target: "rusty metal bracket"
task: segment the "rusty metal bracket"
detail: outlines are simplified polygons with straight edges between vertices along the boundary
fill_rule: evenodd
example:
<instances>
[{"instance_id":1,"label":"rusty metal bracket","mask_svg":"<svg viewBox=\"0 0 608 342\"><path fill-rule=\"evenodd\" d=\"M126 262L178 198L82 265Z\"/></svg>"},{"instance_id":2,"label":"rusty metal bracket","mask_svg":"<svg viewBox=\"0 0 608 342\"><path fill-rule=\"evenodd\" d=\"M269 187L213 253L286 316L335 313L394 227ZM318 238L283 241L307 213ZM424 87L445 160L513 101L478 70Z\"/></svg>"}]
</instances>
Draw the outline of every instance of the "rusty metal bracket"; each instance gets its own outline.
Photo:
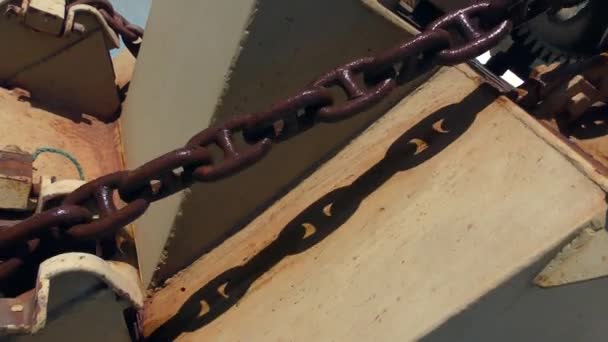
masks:
<instances>
[{"instance_id":1,"label":"rusty metal bracket","mask_svg":"<svg viewBox=\"0 0 608 342\"><path fill-rule=\"evenodd\" d=\"M511 93L511 98L529 113L536 118L550 131L576 151L591 164L595 172L602 174L604 179L608 176L608 126L605 116L605 112L608 107L608 53L602 53L585 60L570 64L562 63L556 63L536 67L523 85Z\"/></svg>"},{"instance_id":2,"label":"rusty metal bracket","mask_svg":"<svg viewBox=\"0 0 608 342\"><path fill-rule=\"evenodd\" d=\"M577 119L594 104L598 102L604 102L608 100L608 53L604 53L582 62L568 65L557 62L550 65L541 65L534 69L528 80L518 89L516 102L536 116L542 118L550 118L562 113L568 114L569 120L573 121Z\"/></svg>"}]
</instances>

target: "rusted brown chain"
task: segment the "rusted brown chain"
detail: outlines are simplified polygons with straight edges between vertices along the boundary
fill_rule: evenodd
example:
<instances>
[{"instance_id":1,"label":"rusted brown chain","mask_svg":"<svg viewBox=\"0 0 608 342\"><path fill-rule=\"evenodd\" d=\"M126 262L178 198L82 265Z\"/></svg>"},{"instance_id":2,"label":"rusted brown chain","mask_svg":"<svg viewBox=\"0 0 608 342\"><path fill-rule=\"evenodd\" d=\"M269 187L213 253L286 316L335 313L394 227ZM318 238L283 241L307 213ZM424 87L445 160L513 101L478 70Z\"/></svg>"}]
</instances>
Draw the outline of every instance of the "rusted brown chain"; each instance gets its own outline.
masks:
<instances>
[{"instance_id":1,"label":"rusted brown chain","mask_svg":"<svg viewBox=\"0 0 608 342\"><path fill-rule=\"evenodd\" d=\"M35 238L39 238L49 233L50 228L61 226L70 226L92 220L93 216L89 210L83 207L72 205L66 205L48 210L34 216L12 227L0 229L0 250L5 250L15 246L15 245Z\"/></svg>"},{"instance_id":2,"label":"rusted brown chain","mask_svg":"<svg viewBox=\"0 0 608 342\"><path fill-rule=\"evenodd\" d=\"M484 1L446 15L430 25L430 29L376 56L359 59L340 66L320 77L299 93L280 102L265 112L237 116L221 124L205 129L191 138L183 148L167 153L133 170L114 173L89 182L65 198L61 206L36 215L14 226L0 229L0 251L52 235L55 239L92 240L102 239L112 235L119 229L133 222L145 212L151 203L181 191L195 182L212 182L238 173L259 161L269 152L273 142L283 140L320 122L339 121L366 110L383 100L397 87L435 66L459 64L477 56L494 46L509 33L512 26L510 8L502 2ZM0 263L0 282L24 260L18 255L3 256L0 252L0 258L7 261ZM106 0L79 0L78 3L93 4L112 18L117 18L116 12ZM347 99L339 101L329 89L333 87L341 88ZM136 37L126 33L133 31L125 20L116 25L126 29L123 39ZM114 192L125 202L119 207L115 202ZM221 156L212 155L212 150L221 151Z\"/></svg>"},{"instance_id":3,"label":"rusted brown chain","mask_svg":"<svg viewBox=\"0 0 608 342\"><path fill-rule=\"evenodd\" d=\"M34 239L26 241L19 246L15 246L11 248L2 248L0 254L0 260L3 260L0 264L0 283L6 279L10 278L14 274L20 270L20 269L36 251L40 244L40 239Z\"/></svg>"},{"instance_id":4,"label":"rusted brown chain","mask_svg":"<svg viewBox=\"0 0 608 342\"><path fill-rule=\"evenodd\" d=\"M78 0L70 2L68 8L75 5L82 4L88 5L97 8L111 28L121 37L123 42L129 51L130 51L136 58L139 52L140 45L144 35L144 29L137 25L133 24L115 10L109 0Z\"/></svg>"}]
</instances>

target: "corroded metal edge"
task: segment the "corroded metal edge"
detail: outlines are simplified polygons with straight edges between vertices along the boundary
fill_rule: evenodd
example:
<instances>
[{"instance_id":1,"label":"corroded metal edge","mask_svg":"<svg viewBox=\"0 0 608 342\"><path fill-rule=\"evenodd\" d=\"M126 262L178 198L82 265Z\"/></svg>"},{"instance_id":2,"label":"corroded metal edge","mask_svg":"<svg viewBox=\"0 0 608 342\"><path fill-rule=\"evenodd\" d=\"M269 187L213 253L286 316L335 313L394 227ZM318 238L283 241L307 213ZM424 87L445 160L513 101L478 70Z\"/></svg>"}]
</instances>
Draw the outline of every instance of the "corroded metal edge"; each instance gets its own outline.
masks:
<instances>
[{"instance_id":1,"label":"corroded metal edge","mask_svg":"<svg viewBox=\"0 0 608 342\"><path fill-rule=\"evenodd\" d=\"M561 250L545 267L535 278L533 281L534 285L544 288L548 288L565 285L602 278L608 276L608 235L608 231L606 231L604 222L590 222L584 229L565 246Z\"/></svg>"}]
</instances>

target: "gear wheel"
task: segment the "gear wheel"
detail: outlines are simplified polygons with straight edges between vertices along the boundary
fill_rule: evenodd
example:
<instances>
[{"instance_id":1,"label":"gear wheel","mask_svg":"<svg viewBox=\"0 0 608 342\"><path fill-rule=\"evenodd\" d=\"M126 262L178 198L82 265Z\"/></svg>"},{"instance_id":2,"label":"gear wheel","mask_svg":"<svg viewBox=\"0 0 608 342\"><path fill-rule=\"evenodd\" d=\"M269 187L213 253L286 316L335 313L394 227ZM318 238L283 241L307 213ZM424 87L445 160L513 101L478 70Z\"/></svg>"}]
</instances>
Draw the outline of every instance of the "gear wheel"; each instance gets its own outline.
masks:
<instances>
[{"instance_id":1,"label":"gear wheel","mask_svg":"<svg viewBox=\"0 0 608 342\"><path fill-rule=\"evenodd\" d=\"M552 62L558 60L565 62L572 62L600 52L605 45L607 24L605 18L608 8L608 0L586 0L572 6L545 12L519 27L511 38L527 47L533 55L546 62Z\"/></svg>"}]
</instances>

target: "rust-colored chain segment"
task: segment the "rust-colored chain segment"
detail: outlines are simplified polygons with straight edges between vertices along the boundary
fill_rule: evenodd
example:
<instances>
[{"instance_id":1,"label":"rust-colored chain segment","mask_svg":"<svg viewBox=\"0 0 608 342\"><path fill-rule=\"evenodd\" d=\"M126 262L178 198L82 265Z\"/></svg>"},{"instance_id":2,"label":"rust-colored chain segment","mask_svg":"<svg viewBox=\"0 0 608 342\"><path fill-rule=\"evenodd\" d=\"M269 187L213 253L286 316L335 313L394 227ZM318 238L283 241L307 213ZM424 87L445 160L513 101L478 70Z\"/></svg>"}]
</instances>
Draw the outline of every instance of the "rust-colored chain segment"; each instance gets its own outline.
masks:
<instances>
[{"instance_id":1,"label":"rust-colored chain segment","mask_svg":"<svg viewBox=\"0 0 608 342\"><path fill-rule=\"evenodd\" d=\"M235 134L244 130L251 121L250 117L244 116L239 116L229 120L223 124L208 128L197 134L188 141L186 147L199 147L207 149L214 145L220 149L223 155L222 160L213 160L207 165L201 165L192 170L192 175L195 180L202 182L216 181L233 175L248 167L261 159L269 152L271 145L271 139L265 138L244 148L238 148L239 143L235 138Z\"/></svg>"},{"instance_id":2,"label":"rust-colored chain segment","mask_svg":"<svg viewBox=\"0 0 608 342\"><path fill-rule=\"evenodd\" d=\"M466 42L460 45L451 47L438 52L437 57L437 63L443 65L453 65L461 63L464 61L477 56L471 56L471 52L487 51L498 44L512 28L513 23L509 20L504 20L489 30L485 31L475 24L474 19L478 19L485 14L492 13L496 10L491 2L482 2L446 15L430 25L430 31L436 31L441 29L448 30L451 28L459 29L465 37Z\"/></svg>"},{"instance_id":3,"label":"rust-colored chain segment","mask_svg":"<svg viewBox=\"0 0 608 342\"><path fill-rule=\"evenodd\" d=\"M4 260L0 264L0 282L6 280L15 273L27 262L29 257L37 250L40 244L40 239L33 239L27 241L19 246L15 246L11 248L4 248L0 249L0 260Z\"/></svg>"},{"instance_id":4,"label":"rust-colored chain segment","mask_svg":"<svg viewBox=\"0 0 608 342\"><path fill-rule=\"evenodd\" d=\"M446 15L430 25L430 29L376 56L359 59L340 66L317 79L301 92L280 102L265 112L237 116L221 124L210 127L193 136L184 147L163 155L134 170L117 172L89 182L65 198L60 206L36 215L14 226L0 229L0 252L0 261L0 281L6 279L27 259L27 255L35 252L38 240L51 236L56 239L82 240L87 241L107 238L142 215L152 203L187 188L195 182L211 182L231 176L255 164L269 152L273 141L281 141L310 127L319 122L335 122L365 111L384 99L397 87L435 66L459 64L477 56L494 46L509 33L512 26L510 8L502 2L484 1ZM106 0L80 0L76 2L95 5L125 39L131 41L141 36L126 21L117 14ZM346 94L346 100L339 102L330 89L337 87ZM114 200L118 196L125 203L119 207ZM10 247L21 250L11 254Z\"/></svg>"},{"instance_id":5,"label":"rust-colored chain segment","mask_svg":"<svg viewBox=\"0 0 608 342\"><path fill-rule=\"evenodd\" d=\"M0 229L0 251L4 251L20 243L36 238L40 238L50 233L51 229L58 226L69 226L93 220L93 216L89 210L83 207L72 205L64 205L59 207L48 210L34 216L12 227Z\"/></svg>"},{"instance_id":6,"label":"rust-colored chain segment","mask_svg":"<svg viewBox=\"0 0 608 342\"><path fill-rule=\"evenodd\" d=\"M72 206L85 205L88 203L96 204L99 214L99 218L93 221L69 226L64 229L61 233L72 239L79 240L92 240L106 237L115 233L119 229L131 223L145 212L149 206L150 202L144 198L138 198L131 201L119 210L114 201L113 192L119 188L128 174L125 170L101 177L82 186L65 198L60 208L66 206Z\"/></svg>"},{"instance_id":7,"label":"rust-colored chain segment","mask_svg":"<svg viewBox=\"0 0 608 342\"><path fill-rule=\"evenodd\" d=\"M98 9L110 27L121 37L123 42L127 48L132 54L133 56L137 57L142 39L144 34L144 29L137 25L133 24L115 10L109 0L76 0L69 3L68 7L80 4L89 5Z\"/></svg>"}]
</instances>

